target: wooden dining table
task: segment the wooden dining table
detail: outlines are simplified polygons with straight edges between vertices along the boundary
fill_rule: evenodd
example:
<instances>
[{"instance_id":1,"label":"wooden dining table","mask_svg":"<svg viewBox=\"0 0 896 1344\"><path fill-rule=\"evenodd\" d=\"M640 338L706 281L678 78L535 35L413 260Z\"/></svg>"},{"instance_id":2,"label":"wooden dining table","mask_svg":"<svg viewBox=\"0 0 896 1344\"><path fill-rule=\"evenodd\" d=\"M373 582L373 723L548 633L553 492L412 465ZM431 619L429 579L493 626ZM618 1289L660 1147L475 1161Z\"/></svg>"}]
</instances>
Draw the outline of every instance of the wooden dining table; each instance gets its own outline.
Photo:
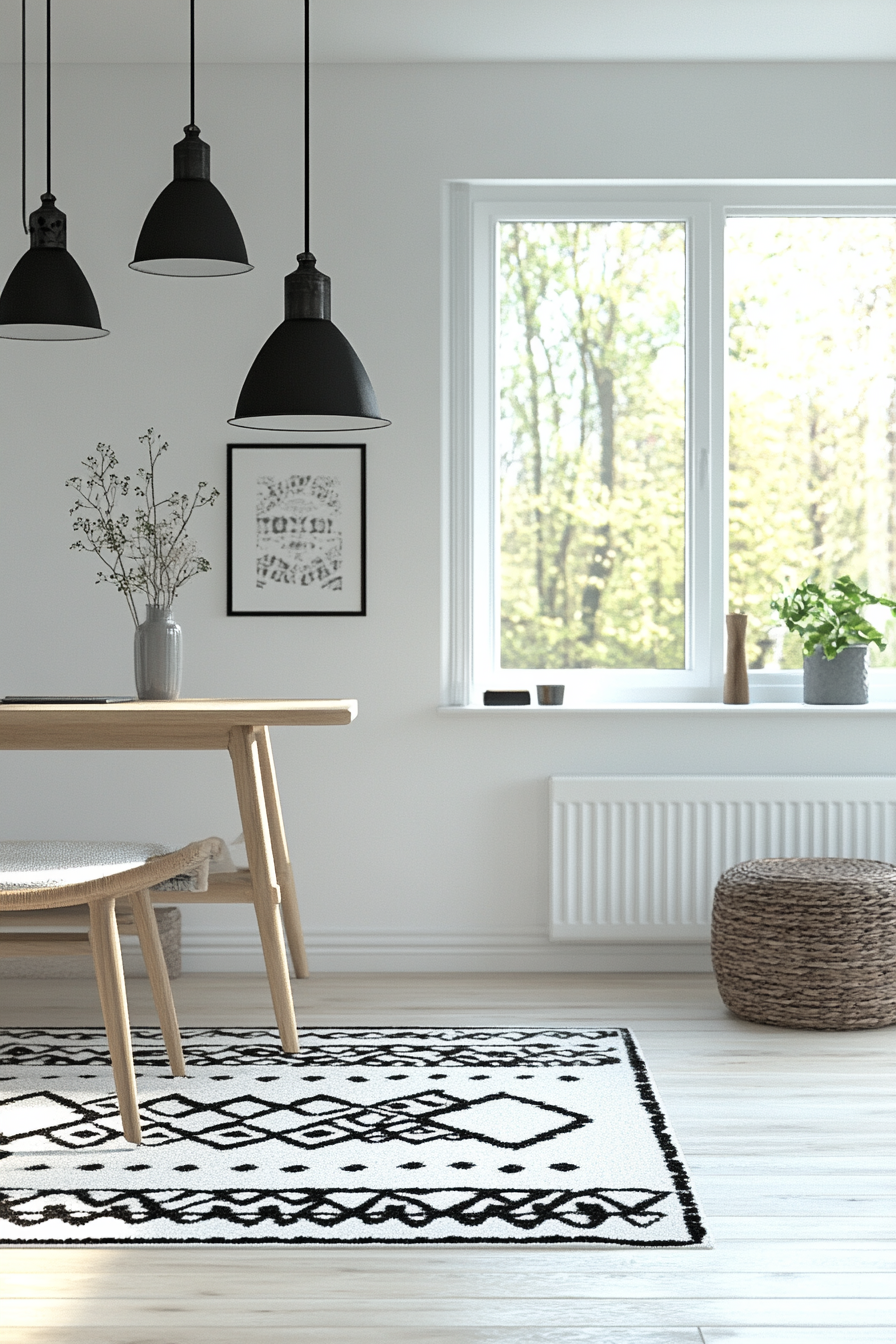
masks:
<instances>
[{"instance_id":1,"label":"wooden dining table","mask_svg":"<svg viewBox=\"0 0 896 1344\"><path fill-rule=\"evenodd\" d=\"M268 728L349 725L358 713L356 700L239 700L207 699L94 704L56 703L0 705L0 750L141 750L227 750L230 756L249 863L248 871L210 876L208 892L158 892L158 900L195 903L246 902L254 905L277 1025L284 1051L297 1053L298 1039L286 951L288 945L296 977L307 977L308 970L294 877L287 845Z\"/></svg>"}]
</instances>

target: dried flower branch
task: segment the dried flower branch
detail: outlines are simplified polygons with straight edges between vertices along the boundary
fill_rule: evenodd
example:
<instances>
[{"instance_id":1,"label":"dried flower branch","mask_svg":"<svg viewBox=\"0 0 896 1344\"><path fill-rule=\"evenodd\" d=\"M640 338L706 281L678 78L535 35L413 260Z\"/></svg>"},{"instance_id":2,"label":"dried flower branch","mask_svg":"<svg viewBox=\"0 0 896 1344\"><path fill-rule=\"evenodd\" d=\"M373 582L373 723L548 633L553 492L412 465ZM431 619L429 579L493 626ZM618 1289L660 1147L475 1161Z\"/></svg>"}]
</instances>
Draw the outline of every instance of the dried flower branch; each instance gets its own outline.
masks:
<instances>
[{"instance_id":1,"label":"dried flower branch","mask_svg":"<svg viewBox=\"0 0 896 1344\"><path fill-rule=\"evenodd\" d=\"M65 485L75 490L77 499L69 511L77 537L71 548L93 553L104 567L97 574L96 582L111 582L125 596L135 626L140 622L134 594L143 594L149 606L170 607L179 589L191 578L210 569L209 561L198 554L196 546L186 532L195 510L214 503L220 492L201 480L192 495L175 492L160 498L155 479L156 464L168 447L151 428L139 439L146 447L149 466L138 468L136 481L118 474L119 461L111 447L98 443L96 452L81 463L87 470L86 477L71 477ZM119 504L130 492L135 500L133 515L119 510Z\"/></svg>"}]
</instances>

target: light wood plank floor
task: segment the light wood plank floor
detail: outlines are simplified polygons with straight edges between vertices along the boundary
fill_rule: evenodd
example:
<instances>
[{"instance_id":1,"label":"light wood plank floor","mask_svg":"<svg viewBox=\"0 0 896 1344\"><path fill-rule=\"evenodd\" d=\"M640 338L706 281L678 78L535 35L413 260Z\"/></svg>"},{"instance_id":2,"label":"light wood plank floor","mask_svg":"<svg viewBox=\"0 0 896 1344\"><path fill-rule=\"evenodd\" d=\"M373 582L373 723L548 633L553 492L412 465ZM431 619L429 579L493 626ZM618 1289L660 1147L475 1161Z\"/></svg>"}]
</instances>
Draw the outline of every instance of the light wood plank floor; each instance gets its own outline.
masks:
<instances>
[{"instance_id":1,"label":"light wood plank floor","mask_svg":"<svg viewBox=\"0 0 896 1344\"><path fill-rule=\"evenodd\" d=\"M699 975L322 976L294 985L300 1023L433 1023L629 1025L639 1038L683 1148L716 1245L711 1251L446 1248L270 1249L260 1248L0 1249L0 1344L371 1344L879 1344L896 1344L896 1119L896 1028L856 1033L793 1032L741 1023L726 1013L710 976ZM273 1025L266 985L261 976L185 976L174 986L183 1025ZM90 981L0 981L0 1025L101 1025L96 989ZM131 980L129 988L134 1024L154 1025L147 981Z\"/></svg>"}]
</instances>

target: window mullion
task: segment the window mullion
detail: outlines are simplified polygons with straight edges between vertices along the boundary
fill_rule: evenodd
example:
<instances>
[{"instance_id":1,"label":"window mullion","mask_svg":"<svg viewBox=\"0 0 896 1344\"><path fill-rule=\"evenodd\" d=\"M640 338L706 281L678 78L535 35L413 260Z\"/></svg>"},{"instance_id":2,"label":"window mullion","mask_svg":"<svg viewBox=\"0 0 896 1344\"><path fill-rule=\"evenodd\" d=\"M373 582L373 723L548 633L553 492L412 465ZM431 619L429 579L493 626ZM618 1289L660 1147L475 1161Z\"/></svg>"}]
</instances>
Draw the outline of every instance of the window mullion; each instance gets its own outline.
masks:
<instances>
[{"instance_id":1,"label":"window mullion","mask_svg":"<svg viewBox=\"0 0 896 1344\"><path fill-rule=\"evenodd\" d=\"M714 201L708 211L709 238L706 253L708 300L706 324L709 345L708 358L708 442L706 446L708 466L708 496L706 502L709 565L704 597L708 605L708 654L707 683L720 696L724 677L725 641L725 614L728 609L728 413L725 383L728 337L728 309L725 279L725 211L720 201Z\"/></svg>"}]
</instances>

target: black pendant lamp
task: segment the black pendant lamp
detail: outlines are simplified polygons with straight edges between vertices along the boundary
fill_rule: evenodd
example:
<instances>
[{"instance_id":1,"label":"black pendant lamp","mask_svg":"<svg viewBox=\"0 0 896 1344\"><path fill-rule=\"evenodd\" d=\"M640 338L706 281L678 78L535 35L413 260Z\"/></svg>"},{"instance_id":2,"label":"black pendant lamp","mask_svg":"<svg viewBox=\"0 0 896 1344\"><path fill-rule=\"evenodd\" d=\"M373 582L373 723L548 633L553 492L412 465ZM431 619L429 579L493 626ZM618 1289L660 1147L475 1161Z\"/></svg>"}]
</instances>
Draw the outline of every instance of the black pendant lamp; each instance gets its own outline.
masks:
<instances>
[{"instance_id":1,"label":"black pendant lamp","mask_svg":"<svg viewBox=\"0 0 896 1344\"><path fill-rule=\"evenodd\" d=\"M22 0L22 220L26 233L30 234L30 247L13 269L0 296L0 337L30 340L72 340L98 338L109 334L102 326L96 302L88 282L77 263L67 250L66 215L56 207L51 188L51 0L46 0L46 191L41 197L42 207L32 213L25 227L26 173L26 2Z\"/></svg>"},{"instance_id":2,"label":"black pendant lamp","mask_svg":"<svg viewBox=\"0 0 896 1344\"><path fill-rule=\"evenodd\" d=\"M148 213L138 240L131 268L152 274L185 277L209 277L243 273L252 269L240 229L227 201L210 180L210 146L200 139L199 129L195 124L195 4L190 0L190 124L184 127L185 138L174 146L174 179L160 194Z\"/></svg>"},{"instance_id":3,"label":"black pendant lamp","mask_svg":"<svg viewBox=\"0 0 896 1344\"><path fill-rule=\"evenodd\" d=\"M392 422L381 418L375 394L365 369L352 347L330 319L330 278L316 269L316 259L310 251L309 154L309 0L304 0L304 252L298 256L298 269L285 277L285 318L262 347L245 380L231 424L241 428L292 432L301 431L325 432L384 427Z\"/></svg>"}]
</instances>

